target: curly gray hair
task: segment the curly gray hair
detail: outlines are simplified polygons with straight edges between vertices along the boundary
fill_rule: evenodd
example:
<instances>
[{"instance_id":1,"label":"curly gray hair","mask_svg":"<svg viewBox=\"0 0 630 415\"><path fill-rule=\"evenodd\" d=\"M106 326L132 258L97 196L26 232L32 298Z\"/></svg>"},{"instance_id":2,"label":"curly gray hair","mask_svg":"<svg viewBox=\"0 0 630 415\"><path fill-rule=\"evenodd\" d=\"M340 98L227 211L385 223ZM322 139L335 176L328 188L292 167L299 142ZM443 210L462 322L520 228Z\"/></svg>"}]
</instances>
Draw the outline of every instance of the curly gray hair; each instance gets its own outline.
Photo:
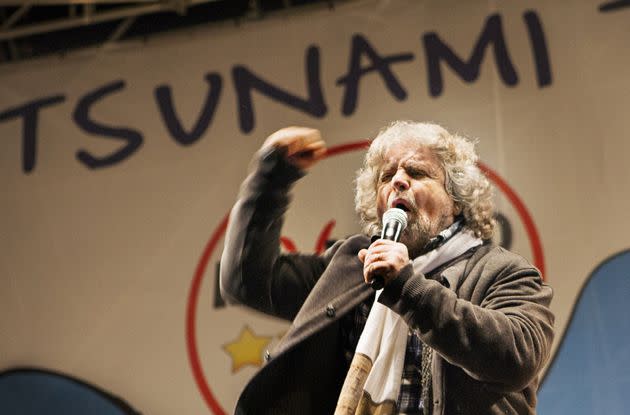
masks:
<instances>
[{"instance_id":1,"label":"curly gray hair","mask_svg":"<svg viewBox=\"0 0 630 415\"><path fill-rule=\"evenodd\" d=\"M376 207L377 187L386 151L391 147L411 140L432 150L439 160L445 174L445 185L447 193L461 210L465 220L465 227L469 229L477 236L483 239L490 239L493 234L495 222L493 216L494 208L490 183L476 164L478 157L470 140L462 136L451 134L444 128L436 124L407 121L395 121L380 131L378 135L373 141L365 157L363 167L358 171L356 181L355 208L360 218L364 232L369 235L378 233L381 226Z\"/></svg>"}]
</instances>

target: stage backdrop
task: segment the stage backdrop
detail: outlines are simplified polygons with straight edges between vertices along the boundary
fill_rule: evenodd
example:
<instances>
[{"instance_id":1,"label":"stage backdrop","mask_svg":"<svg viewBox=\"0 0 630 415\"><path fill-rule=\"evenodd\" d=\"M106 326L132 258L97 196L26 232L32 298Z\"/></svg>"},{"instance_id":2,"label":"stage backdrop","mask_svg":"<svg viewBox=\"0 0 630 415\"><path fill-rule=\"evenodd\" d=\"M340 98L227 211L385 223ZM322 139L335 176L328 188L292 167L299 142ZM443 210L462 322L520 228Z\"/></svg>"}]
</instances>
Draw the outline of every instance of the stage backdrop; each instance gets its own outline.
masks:
<instances>
[{"instance_id":1,"label":"stage backdrop","mask_svg":"<svg viewBox=\"0 0 630 415\"><path fill-rule=\"evenodd\" d=\"M223 303L218 293L217 270L227 215L253 155L268 134L287 125L318 127L333 152L297 185L283 234L283 250L316 253L330 241L359 231L353 208L353 180L369 140L384 125L396 119L430 120L477 139L482 165L495 185L500 227L496 241L528 258L539 267L556 292L552 307L557 317L555 351L563 353L562 337L592 272L598 268L601 279L619 278L620 286L593 296L583 314L593 323L592 345L627 344L628 333L613 323L627 320L628 268L621 267L608 278L608 268L597 266L628 247L630 200L628 196L630 140L627 115L630 104L630 7L624 1L364 1L341 2L333 9L318 7L246 22L183 31L95 51L88 51L0 66L0 177L3 213L0 222L0 372L0 392L12 397L0 400L0 412L9 413L20 405L34 405L58 379L49 373L86 382L54 413L71 413L63 405L93 393L89 385L125 401L119 413L172 414L229 414L242 387L263 363L264 350L272 347L287 329L287 323ZM628 383L629 358L626 347L611 353L581 354L552 369L581 371L585 361L605 369L600 382ZM588 385L568 402L574 414L581 399L600 390ZM568 398L549 385L545 405ZM619 312L608 316L610 292L617 293ZM622 392L605 400L620 403Z\"/></svg>"}]
</instances>

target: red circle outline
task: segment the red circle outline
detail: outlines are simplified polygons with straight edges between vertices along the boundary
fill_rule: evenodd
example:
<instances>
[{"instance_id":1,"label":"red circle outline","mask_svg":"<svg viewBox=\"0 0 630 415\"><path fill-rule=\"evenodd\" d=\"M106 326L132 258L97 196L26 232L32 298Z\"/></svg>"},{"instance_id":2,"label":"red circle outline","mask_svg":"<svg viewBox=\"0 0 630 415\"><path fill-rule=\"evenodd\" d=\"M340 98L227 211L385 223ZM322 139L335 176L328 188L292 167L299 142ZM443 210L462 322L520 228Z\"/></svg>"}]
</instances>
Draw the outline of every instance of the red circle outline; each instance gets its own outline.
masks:
<instances>
[{"instance_id":1,"label":"red circle outline","mask_svg":"<svg viewBox=\"0 0 630 415\"><path fill-rule=\"evenodd\" d=\"M220 239L226 231L229 214L226 214L212 235L205 248L198 264L190 287L187 304L186 315L185 334L189 361L195 382L201 394L209 408L215 415L226 415L214 396L206 380L199 357L196 338L196 313L201 283L203 279L209 259ZM544 257L542 246L536 226L524 203L512 188L495 172L487 166L481 162L477 165L495 185L499 187L515 208L520 218L523 222L530 241L530 247L533 253L535 266L539 269L544 279L545 271ZM326 157L369 147L370 140L364 140L338 145L327 149Z\"/></svg>"}]
</instances>

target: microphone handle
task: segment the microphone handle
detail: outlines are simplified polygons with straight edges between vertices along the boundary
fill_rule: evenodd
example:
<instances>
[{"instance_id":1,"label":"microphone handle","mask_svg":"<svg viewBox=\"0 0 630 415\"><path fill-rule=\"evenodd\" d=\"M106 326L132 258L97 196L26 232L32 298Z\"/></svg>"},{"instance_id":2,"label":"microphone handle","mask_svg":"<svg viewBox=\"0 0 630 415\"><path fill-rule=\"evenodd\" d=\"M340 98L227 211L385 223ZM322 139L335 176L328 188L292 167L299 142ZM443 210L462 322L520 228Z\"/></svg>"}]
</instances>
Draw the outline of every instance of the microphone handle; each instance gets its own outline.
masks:
<instances>
[{"instance_id":1,"label":"microphone handle","mask_svg":"<svg viewBox=\"0 0 630 415\"><path fill-rule=\"evenodd\" d=\"M384 279L381 275L377 275L370 281L370 285L373 290L379 290L384 288Z\"/></svg>"},{"instance_id":2,"label":"microphone handle","mask_svg":"<svg viewBox=\"0 0 630 415\"><path fill-rule=\"evenodd\" d=\"M382 232L381 239L387 239L392 240L396 242L399 240L403 225L398 222L392 221L393 222L386 223ZM377 290L383 289L385 284L384 277L380 275L375 275L370 282L371 288L376 291ZM387 229L393 226L393 233L392 229Z\"/></svg>"}]
</instances>

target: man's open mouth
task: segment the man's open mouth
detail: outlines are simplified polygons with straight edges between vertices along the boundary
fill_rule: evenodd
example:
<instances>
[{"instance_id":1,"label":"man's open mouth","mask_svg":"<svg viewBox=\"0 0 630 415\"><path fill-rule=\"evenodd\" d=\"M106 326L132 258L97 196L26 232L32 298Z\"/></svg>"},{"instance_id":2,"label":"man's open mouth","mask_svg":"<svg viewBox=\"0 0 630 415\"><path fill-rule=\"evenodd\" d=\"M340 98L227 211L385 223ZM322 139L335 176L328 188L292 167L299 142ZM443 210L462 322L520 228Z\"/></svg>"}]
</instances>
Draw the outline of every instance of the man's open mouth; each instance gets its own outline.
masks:
<instances>
[{"instance_id":1,"label":"man's open mouth","mask_svg":"<svg viewBox=\"0 0 630 415\"><path fill-rule=\"evenodd\" d=\"M406 212L410 212L411 210L410 204L406 200L399 198L394 200L391 206L392 207L398 208Z\"/></svg>"}]
</instances>

